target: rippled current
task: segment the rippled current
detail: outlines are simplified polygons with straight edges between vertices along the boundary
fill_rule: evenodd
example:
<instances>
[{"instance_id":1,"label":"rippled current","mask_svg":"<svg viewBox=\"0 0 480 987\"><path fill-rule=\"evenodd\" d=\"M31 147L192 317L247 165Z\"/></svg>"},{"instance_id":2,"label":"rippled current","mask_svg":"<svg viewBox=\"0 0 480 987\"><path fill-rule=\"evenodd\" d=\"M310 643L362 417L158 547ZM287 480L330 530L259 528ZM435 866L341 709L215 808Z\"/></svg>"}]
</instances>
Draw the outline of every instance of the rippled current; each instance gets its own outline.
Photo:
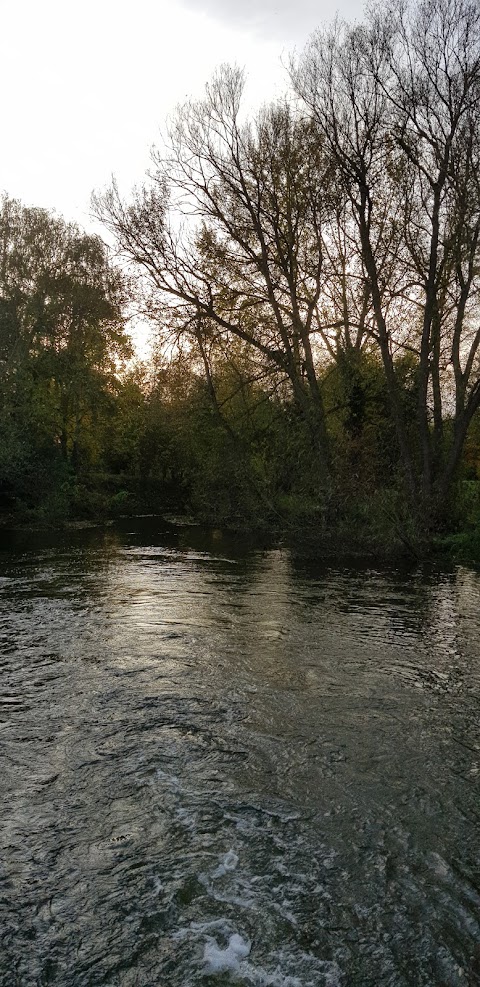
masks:
<instances>
[{"instance_id":1,"label":"rippled current","mask_svg":"<svg viewBox=\"0 0 480 987\"><path fill-rule=\"evenodd\" d=\"M262 987L474 987L480 983L480 727L479 723L480 575L467 567L391 567L306 560L285 549L238 544L216 532L170 528L139 520L116 530L49 535L0 535L0 792L0 987L203 987L235 984Z\"/></svg>"}]
</instances>

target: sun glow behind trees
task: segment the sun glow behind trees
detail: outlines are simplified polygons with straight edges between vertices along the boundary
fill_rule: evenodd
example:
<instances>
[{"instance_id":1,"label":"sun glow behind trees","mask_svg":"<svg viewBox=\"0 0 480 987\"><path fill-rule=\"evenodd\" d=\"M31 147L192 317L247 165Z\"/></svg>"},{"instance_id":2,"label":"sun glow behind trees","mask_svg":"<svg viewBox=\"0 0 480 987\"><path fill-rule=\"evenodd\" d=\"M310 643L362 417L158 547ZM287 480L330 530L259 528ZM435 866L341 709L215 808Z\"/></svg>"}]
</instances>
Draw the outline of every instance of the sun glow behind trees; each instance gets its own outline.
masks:
<instances>
[{"instance_id":1,"label":"sun glow behind trees","mask_svg":"<svg viewBox=\"0 0 480 987\"><path fill-rule=\"evenodd\" d=\"M479 330L470 323L478 317L480 208L480 12L467 0L424 0L399 7L372 8L364 24L352 26L339 22L313 36L301 59L292 63L291 79L300 104L276 103L245 119L242 113L244 81L241 71L224 66L213 78L201 100L187 102L174 116L166 149L154 151L151 176L131 205L124 205L116 187L95 201L97 212L117 238L122 254L146 278L149 310L199 351L214 399L212 356L216 344L237 338L290 385L292 397L308 427L327 491L333 476L320 344L327 349L334 366L352 368L362 347L372 345L382 362L407 495L427 526L444 511L472 417L480 405ZM414 427L407 413L398 350L411 354L416 402ZM445 428L443 406L450 401L449 383L455 392L452 428Z\"/></svg>"},{"instance_id":2,"label":"sun glow behind trees","mask_svg":"<svg viewBox=\"0 0 480 987\"><path fill-rule=\"evenodd\" d=\"M202 391L213 415L211 437L215 446L222 427L237 481L239 463L259 503L267 503L254 469L245 431L237 419L236 395L241 393L247 418L254 423L257 403L269 405L275 419L310 452L309 487L325 528L335 517L346 489L355 494L350 475L378 489L380 471L368 469L373 449L378 465L390 458L377 445L385 411L380 414L372 431L373 394L389 403L392 485L426 535L443 522L468 431L480 404L478 305L480 206L479 104L480 100L480 21L477 8L465 0L423 0L399 8L372 7L363 25L336 23L314 35L303 56L291 62L291 92L253 112L245 98L244 72L227 64L215 73L200 99L186 100L171 118L166 138L153 152L149 174L130 200L122 198L117 182L94 198L96 216L116 239L120 259L128 264L139 308L155 324L177 367L183 369L186 392L196 400ZM195 407L204 416L203 398Z\"/></svg>"},{"instance_id":3,"label":"sun glow behind trees","mask_svg":"<svg viewBox=\"0 0 480 987\"><path fill-rule=\"evenodd\" d=\"M148 167L150 145L159 142L159 130L177 105L193 94L200 94L206 81L221 61L235 62L245 67L247 75L247 100L252 108L286 88L286 73L282 64L293 44L301 46L319 19L330 16L330 10L306 0L292 8L289 3L219 4L212 0L140 0L133 6L107 0L64 3L59 0L6 0L2 7L2 37L0 41L0 77L9 99L4 100L2 153L0 163L0 190L28 205L53 209L91 231L100 232L91 217L89 203L92 190L106 187L114 173L125 195ZM146 353L146 329L134 333L141 353ZM355 0L339 0L338 6L349 14L355 6Z\"/></svg>"}]
</instances>

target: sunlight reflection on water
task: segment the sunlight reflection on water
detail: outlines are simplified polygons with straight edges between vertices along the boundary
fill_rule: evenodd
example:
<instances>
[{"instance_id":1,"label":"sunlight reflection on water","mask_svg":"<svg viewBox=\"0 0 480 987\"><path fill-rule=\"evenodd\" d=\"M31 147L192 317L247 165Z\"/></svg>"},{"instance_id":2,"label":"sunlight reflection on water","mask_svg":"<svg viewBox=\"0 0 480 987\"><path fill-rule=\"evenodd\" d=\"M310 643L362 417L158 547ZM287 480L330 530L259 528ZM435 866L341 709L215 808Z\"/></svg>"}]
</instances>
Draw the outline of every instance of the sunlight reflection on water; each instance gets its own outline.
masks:
<instances>
[{"instance_id":1,"label":"sunlight reflection on water","mask_svg":"<svg viewBox=\"0 0 480 987\"><path fill-rule=\"evenodd\" d=\"M155 529L153 521L128 530L41 537L29 547L17 536L1 554L0 603L2 694L0 705L2 814L0 887L1 987L71 987L247 983L271 987L475 985L480 906L478 823L480 579L475 570L321 563L275 547L256 548L198 530Z\"/></svg>"}]
</instances>

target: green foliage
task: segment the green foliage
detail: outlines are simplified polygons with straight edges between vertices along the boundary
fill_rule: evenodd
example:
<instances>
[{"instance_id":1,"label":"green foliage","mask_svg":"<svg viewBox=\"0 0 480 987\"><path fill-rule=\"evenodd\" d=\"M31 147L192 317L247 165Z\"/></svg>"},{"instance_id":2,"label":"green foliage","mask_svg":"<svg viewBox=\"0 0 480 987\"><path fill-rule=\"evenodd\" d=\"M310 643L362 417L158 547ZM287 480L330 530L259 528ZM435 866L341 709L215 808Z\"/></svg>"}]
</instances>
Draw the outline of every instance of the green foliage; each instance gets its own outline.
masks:
<instances>
[{"instance_id":1,"label":"green foliage","mask_svg":"<svg viewBox=\"0 0 480 987\"><path fill-rule=\"evenodd\" d=\"M109 264L106 250L98 238L85 235L78 228L43 210L23 208L19 202L4 197L0 209L0 497L3 510L22 508L27 511L37 509L48 515L67 514L71 503L70 477L88 469L101 456L101 427L112 415L119 368L132 351L125 329L124 311L127 299L124 279Z\"/></svg>"},{"instance_id":2,"label":"green foliage","mask_svg":"<svg viewBox=\"0 0 480 987\"><path fill-rule=\"evenodd\" d=\"M0 513L53 523L70 519L106 519L137 511L186 512L216 525L271 527L348 551L417 553L426 547L426 536L404 496L403 469L383 363L374 347L348 345L339 339L335 356L317 361L316 374L323 396L332 462L327 484L317 448L305 390L295 395L284 374L238 338L223 339L206 329L193 343L146 367L126 363L132 350L125 332L126 289L122 278L111 268L103 245L43 210L27 210L5 199L0 216L3 250L0 272ZM460 477L446 515L446 529L456 531L450 546L459 553L477 541L480 524L480 423L475 417L466 442ZM396 384L406 421L414 423L419 387L418 360L410 353L394 360ZM420 460L414 424L408 436L414 460ZM449 422L443 427L451 442Z\"/></svg>"},{"instance_id":3,"label":"green foliage","mask_svg":"<svg viewBox=\"0 0 480 987\"><path fill-rule=\"evenodd\" d=\"M447 533L436 537L433 541L433 549L440 554L445 554L461 562L480 562L480 520L476 524L470 523L465 526L462 518L462 529Z\"/></svg>"}]
</instances>

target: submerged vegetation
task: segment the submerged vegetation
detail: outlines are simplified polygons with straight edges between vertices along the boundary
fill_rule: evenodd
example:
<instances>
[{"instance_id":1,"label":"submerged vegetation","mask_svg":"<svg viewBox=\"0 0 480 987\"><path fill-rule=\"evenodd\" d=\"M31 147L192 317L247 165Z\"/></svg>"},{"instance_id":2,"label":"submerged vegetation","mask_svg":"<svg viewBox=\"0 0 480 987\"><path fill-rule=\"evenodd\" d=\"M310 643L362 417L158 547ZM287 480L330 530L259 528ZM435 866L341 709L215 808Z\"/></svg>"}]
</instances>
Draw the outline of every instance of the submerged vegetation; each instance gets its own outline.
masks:
<instances>
[{"instance_id":1,"label":"submerged vegetation","mask_svg":"<svg viewBox=\"0 0 480 987\"><path fill-rule=\"evenodd\" d=\"M468 0L423 0L415 4L377 6L360 26L338 23L314 35L301 57L290 64L290 95L248 119L241 105L245 79L239 70L224 66L206 88L204 98L179 108L165 150L154 152L150 177L127 203L115 187L93 199L95 212L117 243L114 260L100 240L47 213L5 198L0 212L0 507L4 515L31 518L105 517L132 511L185 511L211 523L286 529L350 549L422 551L441 542L455 551L480 542L480 10ZM132 311L154 326L156 342L149 365L133 364L127 326Z\"/></svg>"}]
</instances>

